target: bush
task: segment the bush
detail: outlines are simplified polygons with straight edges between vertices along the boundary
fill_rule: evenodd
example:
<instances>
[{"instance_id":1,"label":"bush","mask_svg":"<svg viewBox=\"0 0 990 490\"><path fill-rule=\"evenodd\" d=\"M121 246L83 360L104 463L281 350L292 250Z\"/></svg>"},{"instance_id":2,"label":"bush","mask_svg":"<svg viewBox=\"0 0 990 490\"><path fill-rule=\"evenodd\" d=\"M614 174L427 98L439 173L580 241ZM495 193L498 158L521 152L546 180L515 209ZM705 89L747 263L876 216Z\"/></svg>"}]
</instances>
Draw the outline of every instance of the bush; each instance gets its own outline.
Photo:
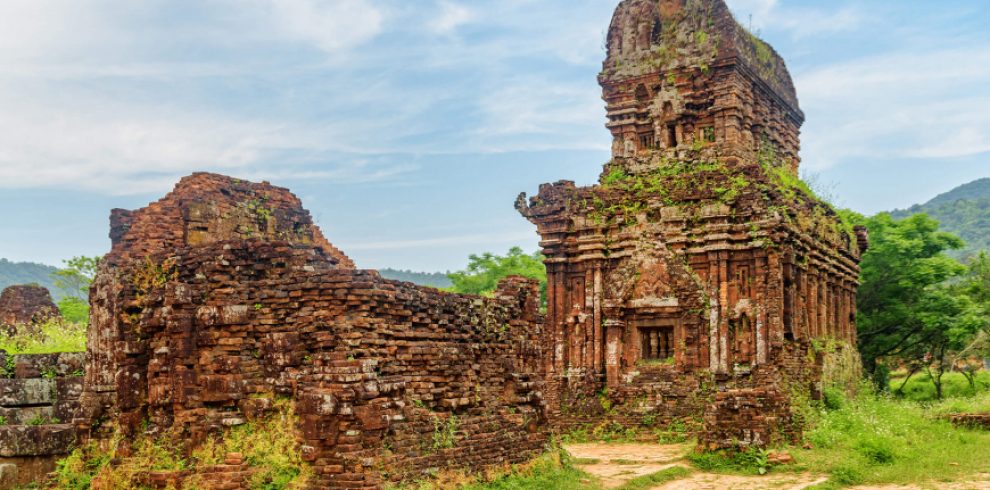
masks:
<instances>
[{"instance_id":1,"label":"bush","mask_svg":"<svg viewBox=\"0 0 990 490\"><path fill-rule=\"evenodd\" d=\"M88 327L84 324L67 322L60 320L51 320L35 327L22 328L16 333L10 336L0 335L0 349L12 354L42 354L68 352L86 352L86 331Z\"/></svg>"},{"instance_id":2,"label":"bush","mask_svg":"<svg viewBox=\"0 0 990 490\"><path fill-rule=\"evenodd\" d=\"M844 392L836 388L825 388L823 395L823 403L825 408L829 410L840 410L846 405L846 396Z\"/></svg>"},{"instance_id":3,"label":"bush","mask_svg":"<svg viewBox=\"0 0 990 490\"><path fill-rule=\"evenodd\" d=\"M766 451L759 449L751 449L744 451L723 451L696 453L688 457L692 464L701 470L716 473L740 473L754 475L764 475L770 470L769 455Z\"/></svg>"},{"instance_id":4,"label":"bush","mask_svg":"<svg viewBox=\"0 0 990 490\"><path fill-rule=\"evenodd\" d=\"M89 321L89 314L90 310L88 302L82 299L74 297L65 297L57 303L62 317L66 322L86 325Z\"/></svg>"}]
</instances>

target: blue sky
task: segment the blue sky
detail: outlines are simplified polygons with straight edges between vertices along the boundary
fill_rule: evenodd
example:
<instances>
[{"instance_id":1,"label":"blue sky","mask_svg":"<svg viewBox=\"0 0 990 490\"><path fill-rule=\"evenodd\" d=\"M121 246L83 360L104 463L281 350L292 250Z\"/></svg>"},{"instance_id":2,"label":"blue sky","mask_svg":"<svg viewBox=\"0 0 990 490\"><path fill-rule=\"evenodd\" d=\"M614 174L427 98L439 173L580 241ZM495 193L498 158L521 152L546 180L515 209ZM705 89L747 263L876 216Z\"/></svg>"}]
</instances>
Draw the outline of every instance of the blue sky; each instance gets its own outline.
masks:
<instances>
[{"instance_id":1,"label":"blue sky","mask_svg":"<svg viewBox=\"0 0 990 490\"><path fill-rule=\"evenodd\" d=\"M540 183L564 179L591 184L608 158L609 140L596 76L604 56L602 41L616 0L115 0L5 0L0 6L0 257L56 264L73 255L105 253L109 247L107 218L112 207L138 208L166 193L180 176L202 169L287 186L301 197L329 238L362 266L444 270L463 267L470 252L504 251L515 244L536 250L535 230L511 206L518 192L534 193ZM982 0L729 0L736 17L776 47L789 64L807 120L803 135L802 166L843 205L867 213L912 205L990 172L990 11Z\"/></svg>"}]
</instances>

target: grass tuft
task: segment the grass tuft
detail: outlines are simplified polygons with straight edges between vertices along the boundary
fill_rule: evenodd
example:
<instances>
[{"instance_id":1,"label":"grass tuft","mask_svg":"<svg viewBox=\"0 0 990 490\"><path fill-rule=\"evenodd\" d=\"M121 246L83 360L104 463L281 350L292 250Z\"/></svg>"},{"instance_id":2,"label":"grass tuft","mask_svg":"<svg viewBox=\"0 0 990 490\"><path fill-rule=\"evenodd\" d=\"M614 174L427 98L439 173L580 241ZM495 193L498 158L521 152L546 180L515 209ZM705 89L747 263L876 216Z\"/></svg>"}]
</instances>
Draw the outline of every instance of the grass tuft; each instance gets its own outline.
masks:
<instances>
[{"instance_id":1,"label":"grass tuft","mask_svg":"<svg viewBox=\"0 0 990 490\"><path fill-rule=\"evenodd\" d=\"M616 490L645 490L684 478L692 473L685 467L675 466L656 473L636 478L627 482Z\"/></svg>"}]
</instances>

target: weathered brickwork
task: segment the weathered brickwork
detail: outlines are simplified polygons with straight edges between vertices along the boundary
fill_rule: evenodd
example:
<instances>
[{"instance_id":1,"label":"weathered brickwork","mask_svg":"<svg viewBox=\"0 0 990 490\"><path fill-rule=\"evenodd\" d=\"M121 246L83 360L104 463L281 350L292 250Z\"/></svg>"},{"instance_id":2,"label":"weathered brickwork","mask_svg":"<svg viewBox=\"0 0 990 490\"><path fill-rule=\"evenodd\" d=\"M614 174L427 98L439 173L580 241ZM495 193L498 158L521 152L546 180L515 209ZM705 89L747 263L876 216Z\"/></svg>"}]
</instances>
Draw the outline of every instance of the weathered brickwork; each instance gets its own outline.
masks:
<instances>
[{"instance_id":1,"label":"weathered brickwork","mask_svg":"<svg viewBox=\"0 0 990 490\"><path fill-rule=\"evenodd\" d=\"M0 351L0 419L0 488L11 488L43 480L47 474L55 469L55 462L69 453L76 440L76 429L70 422L77 417L82 386L82 370L85 356L81 353L41 355L9 355Z\"/></svg>"},{"instance_id":2,"label":"weathered brickwork","mask_svg":"<svg viewBox=\"0 0 990 490\"><path fill-rule=\"evenodd\" d=\"M10 332L17 328L42 322L60 315L59 309L53 302L49 291L45 287L34 285L18 285L6 288L0 295L0 325L5 331Z\"/></svg>"},{"instance_id":3,"label":"weathered brickwork","mask_svg":"<svg viewBox=\"0 0 990 490\"><path fill-rule=\"evenodd\" d=\"M866 244L865 231L846 228L831 207L819 201L798 178L799 130L804 118L784 62L771 47L739 27L722 0L625 0L618 6L608 36L608 57L599 78L608 108L608 126L614 137L613 154L597 186L580 188L567 181L544 185L532 200L521 196L516 208L538 227L547 261L549 303L544 341L548 412L557 426L617 421L624 424L651 425L682 419L704 428L702 442L713 448L765 443L792 434L788 411L793 390L815 397L821 388L823 359L812 348L827 339L855 345L855 306L860 248Z\"/></svg>"},{"instance_id":4,"label":"weathered brickwork","mask_svg":"<svg viewBox=\"0 0 990 490\"><path fill-rule=\"evenodd\" d=\"M116 214L113 251L102 263L91 293L93 308L84 416L78 422L88 438L105 437L111 425L93 428L93 421L110 420L128 439L147 431L175 433L192 446L271 409L271 396L291 397L300 418L298 437L303 455L318 475L313 488L374 488L389 482L423 477L426 471L451 467L478 469L524 461L541 451L546 441L542 394L538 283L514 277L503 282L493 298L464 296L382 279L376 272L355 270L349 259L328 244L290 193L264 184L250 184L214 175L200 174L183 180L169 196L144 210ZM185 478L189 475L160 476L156 478Z\"/></svg>"}]
</instances>

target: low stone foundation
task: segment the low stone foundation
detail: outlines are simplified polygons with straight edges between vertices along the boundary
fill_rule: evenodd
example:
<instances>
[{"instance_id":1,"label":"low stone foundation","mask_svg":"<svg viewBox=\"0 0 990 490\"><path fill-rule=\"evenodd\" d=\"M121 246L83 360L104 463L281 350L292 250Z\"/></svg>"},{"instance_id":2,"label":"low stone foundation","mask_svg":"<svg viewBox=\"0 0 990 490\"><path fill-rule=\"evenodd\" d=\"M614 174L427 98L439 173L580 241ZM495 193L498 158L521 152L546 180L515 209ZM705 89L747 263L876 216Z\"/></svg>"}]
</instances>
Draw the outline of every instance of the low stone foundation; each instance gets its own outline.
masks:
<instances>
[{"instance_id":1,"label":"low stone foundation","mask_svg":"<svg viewBox=\"0 0 990 490\"><path fill-rule=\"evenodd\" d=\"M69 453L75 444L77 431L71 423L78 411L85 354L75 353L40 355L8 355L0 350L0 366L5 377L0 378L0 460L0 488L8 488L42 481L55 467L56 461Z\"/></svg>"},{"instance_id":2,"label":"low stone foundation","mask_svg":"<svg viewBox=\"0 0 990 490\"><path fill-rule=\"evenodd\" d=\"M945 417L956 426L990 430L990 414L953 414Z\"/></svg>"}]
</instances>

